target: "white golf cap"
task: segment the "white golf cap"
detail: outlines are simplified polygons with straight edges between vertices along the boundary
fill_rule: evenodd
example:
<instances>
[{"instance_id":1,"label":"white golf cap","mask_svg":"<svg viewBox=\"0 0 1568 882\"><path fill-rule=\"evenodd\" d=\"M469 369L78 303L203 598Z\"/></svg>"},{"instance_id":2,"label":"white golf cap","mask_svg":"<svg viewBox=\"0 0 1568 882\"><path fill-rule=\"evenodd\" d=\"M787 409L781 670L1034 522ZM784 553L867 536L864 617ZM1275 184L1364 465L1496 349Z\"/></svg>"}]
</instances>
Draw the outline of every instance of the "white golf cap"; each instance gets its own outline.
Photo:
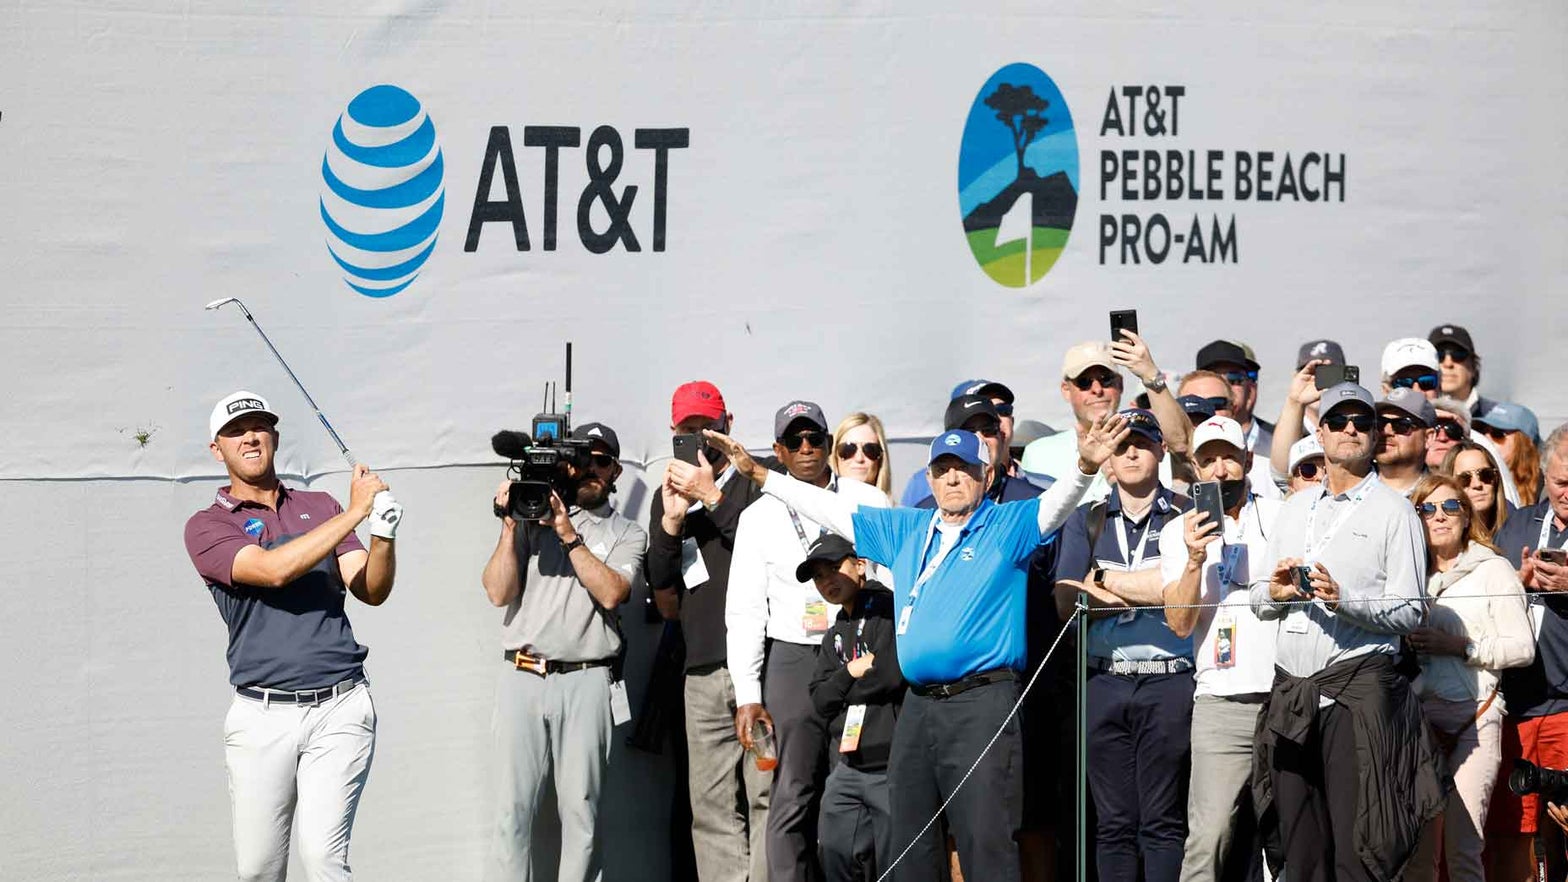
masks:
<instances>
[{"instance_id":1,"label":"white golf cap","mask_svg":"<svg viewBox=\"0 0 1568 882\"><path fill-rule=\"evenodd\" d=\"M1289 452L1288 472L1293 472L1300 463L1307 459L1317 456L1324 456L1325 452L1315 433L1310 433L1291 445Z\"/></svg>"},{"instance_id":2,"label":"white golf cap","mask_svg":"<svg viewBox=\"0 0 1568 882\"><path fill-rule=\"evenodd\" d=\"M1434 345L1424 338L1410 337L1395 340L1389 343L1383 351L1381 362L1382 376L1389 377L1406 368L1416 366L1426 368L1435 373L1440 370L1438 356Z\"/></svg>"},{"instance_id":3,"label":"white golf cap","mask_svg":"<svg viewBox=\"0 0 1568 882\"><path fill-rule=\"evenodd\" d=\"M1244 434L1236 421L1230 418L1216 416L1206 420L1194 429L1192 441L1192 449L1195 454L1206 444L1217 440L1228 444L1238 451L1243 452L1247 450Z\"/></svg>"},{"instance_id":4,"label":"white golf cap","mask_svg":"<svg viewBox=\"0 0 1568 882\"><path fill-rule=\"evenodd\" d=\"M275 425L278 421L278 417L264 398L257 394L246 390L241 390L230 394L218 402L212 410L209 422L209 437L215 439L224 427L234 420L250 414L261 414L270 418Z\"/></svg>"}]
</instances>

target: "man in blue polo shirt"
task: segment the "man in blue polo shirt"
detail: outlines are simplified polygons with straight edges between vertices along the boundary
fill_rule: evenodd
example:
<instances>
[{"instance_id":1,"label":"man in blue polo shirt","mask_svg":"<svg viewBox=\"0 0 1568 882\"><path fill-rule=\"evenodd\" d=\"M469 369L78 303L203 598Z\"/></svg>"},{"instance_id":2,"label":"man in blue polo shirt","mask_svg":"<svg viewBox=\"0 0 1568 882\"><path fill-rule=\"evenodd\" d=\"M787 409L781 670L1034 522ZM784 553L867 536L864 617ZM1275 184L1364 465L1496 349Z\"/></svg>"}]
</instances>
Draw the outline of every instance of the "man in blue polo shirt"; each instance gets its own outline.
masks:
<instances>
[{"instance_id":1,"label":"man in blue polo shirt","mask_svg":"<svg viewBox=\"0 0 1568 882\"><path fill-rule=\"evenodd\" d=\"M984 495L993 475L988 450L978 436L963 430L947 431L932 441L928 468L938 510L854 508L842 497L762 468L734 440L715 432L706 435L725 452L737 470L804 515L854 543L860 556L889 567L894 573L897 647L901 669L911 688L895 731L889 770L895 849L912 845L895 870L899 882L943 879L945 872L944 850L938 829L928 823L944 803L966 879L1016 881L1020 872L1014 836L1020 824L1022 793L1016 770L1021 752L1017 720L1012 716L1026 664L1025 605L1029 562L1041 541L1062 525L1100 468L1129 433L1123 418L1112 416L1094 420L1080 439L1078 468L1038 498L997 505ZM968 788L958 786L978 758Z\"/></svg>"},{"instance_id":2,"label":"man in blue polo shirt","mask_svg":"<svg viewBox=\"0 0 1568 882\"><path fill-rule=\"evenodd\" d=\"M1182 776L1189 747L1194 681L1191 641L1175 634L1165 622L1159 536L1166 523L1179 519L1184 504L1159 481L1158 465L1165 452L1159 424L1150 411L1132 409L1120 412L1132 432L1111 456L1109 469L1116 486L1106 500L1081 506L1063 527L1057 600L1059 611L1070 609L1080 589L1087 591L1094 618L1089 628L1087 702L1088 776L1097 814L1097 866L1103 879L1138 879L1140 861L1147 882L1176 882L1180 874L1186 831Z\"/></svg>"}]
</instances>

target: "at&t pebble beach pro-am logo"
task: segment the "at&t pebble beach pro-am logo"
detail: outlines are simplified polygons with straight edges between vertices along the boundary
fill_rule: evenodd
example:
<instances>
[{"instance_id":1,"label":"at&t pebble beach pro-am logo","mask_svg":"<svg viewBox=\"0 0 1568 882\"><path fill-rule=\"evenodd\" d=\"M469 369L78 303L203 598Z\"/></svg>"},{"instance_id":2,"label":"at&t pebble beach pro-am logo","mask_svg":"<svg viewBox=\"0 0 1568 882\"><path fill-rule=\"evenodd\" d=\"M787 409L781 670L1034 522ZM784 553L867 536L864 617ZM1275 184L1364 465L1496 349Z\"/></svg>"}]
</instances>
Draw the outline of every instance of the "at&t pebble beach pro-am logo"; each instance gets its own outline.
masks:
<instances>
[{"instance_id":1,"label":"at&t pebble beach pro-am logo","mask_svg":"<svg viewBox=\"0 0 1568 882\"><path fill-rule=\"evenodd\" d=\"M1068 241L1078 201L1078 150L1072 118L1064 98L1050 77L1033 65L1016 62L997 71L981 88L969 112L962 139L958 167L959 200L968 244L981 269L996 282L1009 287L1024 287L1041 279L1054 264Z\"/></svg>"},{"instance_id":2,"label":"at&t pebble beach pro-am logo","mask_svg":"<svg viewBox=\"0 0 1568 882\"><path fill-rule=\"evenodd\" d=\"M444 208L443 160L434 125L418 99L398 86L383 84L367 88L352 99L334 127L321 169L324 186L320 197L320 214L328 230L327 247L352 289L369 297L390 297L411 285L434 249Z\"/></svg>"}]
</instances>

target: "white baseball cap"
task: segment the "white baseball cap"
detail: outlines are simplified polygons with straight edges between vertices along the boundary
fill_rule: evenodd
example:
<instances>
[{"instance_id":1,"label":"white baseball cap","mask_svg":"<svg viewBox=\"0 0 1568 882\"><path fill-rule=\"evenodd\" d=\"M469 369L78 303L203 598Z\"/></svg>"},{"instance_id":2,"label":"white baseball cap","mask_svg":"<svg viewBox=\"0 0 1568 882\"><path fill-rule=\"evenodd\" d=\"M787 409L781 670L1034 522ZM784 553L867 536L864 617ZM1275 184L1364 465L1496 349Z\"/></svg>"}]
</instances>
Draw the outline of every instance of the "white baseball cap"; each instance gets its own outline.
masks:
<instances>
[{"instance_id":1,"label":"white baseball cap","mask_svg":"<svg viewBox=\"0 0 1568 882\"><path fill-rule=\"evenodd\" d=\"M214 406L209 421L209 437L215 439L224 427L240 417L252 414L260 414L270 418L275 425L278 421L278 417L264 398L257 394L246 390L239 390L225 397Z\"/></svg>"},{"instance_id":2,"label":"white baseball cap","mask_svg":"<svg viewBox=\"0 0 1568 882\"><path fill-rule=\"evenodd\" d=\"M1216 441L1224 442L1243 453L1247 451L1245 437L1238 423L1231 418L1215 416L1206 420L1195 428L1192 439L1192 449L1195 453L1208 443Z\"/></svg>"},{"instance_id":3,"label":"white baseball cap","mask_svg":"<svg viewBox=\"0 0 1568 882\"><path fill-rule=\"evenodd\" d=\"M1440 370L1438 357L1435 346L1425 338L1409 337L1395 340L1389 343L1383 351L1381 362L1382 376L1389 377L1406 368L1416 366L1427 368L1435 373Z\"/></svg>"},{"instance_id":4,"label":"white baseball cap","mask_svg":"<svg viewBox=\"0 0 1568 882\"><path fill-rule=\"evenodd\" d=\"M1324 456L1325 452L1315 433L1309 433L1290 446L1287 472L1293 472L1300 463L1315 456Z\"/></svg>"}]
</instances>

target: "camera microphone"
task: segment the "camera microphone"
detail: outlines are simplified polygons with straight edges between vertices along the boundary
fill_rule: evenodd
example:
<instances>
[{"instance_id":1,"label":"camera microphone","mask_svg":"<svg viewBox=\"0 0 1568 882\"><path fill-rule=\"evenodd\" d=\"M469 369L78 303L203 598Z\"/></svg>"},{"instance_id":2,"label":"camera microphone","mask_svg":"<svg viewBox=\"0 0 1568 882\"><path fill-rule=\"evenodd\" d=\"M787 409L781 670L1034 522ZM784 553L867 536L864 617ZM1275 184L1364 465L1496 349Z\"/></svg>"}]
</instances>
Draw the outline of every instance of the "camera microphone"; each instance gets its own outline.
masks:
<instances>
[{"instance_id":1,"label":"camera microphone","mask_svg":"<svg viewBox=\"0 0 1568 882\"><path fill-rule=\"evenodd\" d=\"M492 450L499 456L512 460L521 460L527 458L527 449L533 446L533 442L528 433L512 430L500 430L493 435L491 441Z\"/></svg>"}]
</instances>

